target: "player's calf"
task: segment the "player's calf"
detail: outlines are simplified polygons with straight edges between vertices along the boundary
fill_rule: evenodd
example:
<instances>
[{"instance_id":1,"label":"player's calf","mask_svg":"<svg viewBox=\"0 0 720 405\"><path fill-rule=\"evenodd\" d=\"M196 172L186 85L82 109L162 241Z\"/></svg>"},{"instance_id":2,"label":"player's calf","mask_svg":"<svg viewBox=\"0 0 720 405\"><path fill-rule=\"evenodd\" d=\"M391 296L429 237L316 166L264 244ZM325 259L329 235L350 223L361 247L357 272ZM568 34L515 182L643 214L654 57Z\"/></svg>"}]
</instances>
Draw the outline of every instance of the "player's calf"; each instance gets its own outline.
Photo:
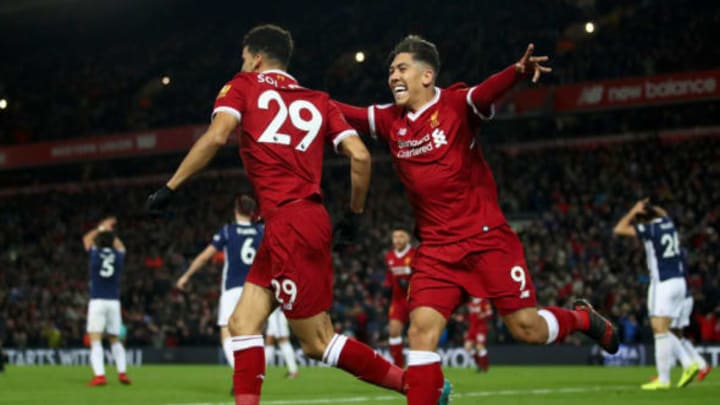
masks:
<instances>
[{"instance_id":1,"label":"player's calf","mask_svg":"<svg viewBox=\"0 0 720 405\"><path fill-rule=\"evenodd\" d=\"M536 308L524 308L505 316L503 319L510 332L516 340L533 344L543 344L548 343L548 339L551 329L548 325L544 317L540 315Z\"/></svg>"},{"instance_id":2,"label":"player's calf","mask_svg":"<svg viewBox=\"0 0 720 405\"><path fill-rule=\"evenodd\" d=\"M232 341L235 363L233 378L233 385L235 396L235 401L237 405L258 405L266 370L264 354L264 341L262 335L245 336L233 337Z\"/></svg>"}]
</instances>

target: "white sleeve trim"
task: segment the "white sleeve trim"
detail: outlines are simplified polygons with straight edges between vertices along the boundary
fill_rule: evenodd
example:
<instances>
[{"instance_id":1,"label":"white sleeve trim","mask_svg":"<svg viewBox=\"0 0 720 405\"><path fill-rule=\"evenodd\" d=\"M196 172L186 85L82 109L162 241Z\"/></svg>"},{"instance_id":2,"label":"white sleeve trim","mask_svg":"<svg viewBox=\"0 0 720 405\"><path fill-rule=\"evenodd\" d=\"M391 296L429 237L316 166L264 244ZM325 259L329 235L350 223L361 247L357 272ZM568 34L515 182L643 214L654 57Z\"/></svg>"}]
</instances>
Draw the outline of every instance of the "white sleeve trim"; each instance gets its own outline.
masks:
<instances>
[{"instance_id":1,"label":"white sleeve trim","mask_svg":"<svg viewBox=\"0 0 720 405\"><path fill-rule=\"evenodd\" d=\"M341 142L351 136L358 136L358 133L353 129L350 129L343 131L336 135L333 141L334 148L336 153L340 153L339 152L338 148Z\"/></svg>"},{"instance_id":2,"label":"white sleeve trim","mask_svg":"<svg viewBox=\"0 0 720 405\"><path fill-rule=\"evenodd\" d=\"M234 108L226 106L222 106L215 108L212 113L211 119L219 112L225 112L233 115L240 123L242 115L239 111Z\"/></svg>"},{"instance_id":3,"label":"white sleeve trim","mask_svg":"<svg viewBox=\"0 0 720 405\"><path fill-rule=\"evenodd\" d=\"M368 121L369 125L370 135L373 139L377 139L375 120L374 105L373 107L372 105L368 107Z\"/></svg>"},{"instance_id":4,"label":"white sleeve trim","mask_svg":"<svg viewBox=\"0 0 720 405\"><path fill-rule=\"evenodd\" d=\"M474 86L467 92L466 99L467 104L472 108L473 112L483 120L490 120L494 117L495 113L495 109L494 104L490 104L490 112L489 116L486 116L479 111L472 101L472 95L473 91L478 87Z\"/></svg>"}]
</instances>

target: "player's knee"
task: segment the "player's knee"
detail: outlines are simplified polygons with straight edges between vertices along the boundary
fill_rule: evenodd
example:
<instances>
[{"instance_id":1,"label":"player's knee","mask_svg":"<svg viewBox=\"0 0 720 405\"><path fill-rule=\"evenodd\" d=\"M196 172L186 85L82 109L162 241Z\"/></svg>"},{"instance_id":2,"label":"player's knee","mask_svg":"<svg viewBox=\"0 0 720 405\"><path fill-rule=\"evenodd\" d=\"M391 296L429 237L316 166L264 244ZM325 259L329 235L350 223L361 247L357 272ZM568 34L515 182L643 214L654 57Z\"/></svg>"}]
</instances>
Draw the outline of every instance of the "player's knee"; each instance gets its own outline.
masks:
<instances>
[{"instance_id":1,"label":"player's knee","mask_svg":"<svg viewBox=\"0 0 720 405\"><path fill-rule=\"evenodd\" d=\"M233 336L239 336L259 334L261 333L256 328L252 328L242 317L237 314L230 315L228 322L228 329L232 337Z\"/></svg>"},{"instance_id":2,"label":"player's knee","mask_svg":"<svg viewBox=\"0 0 720 405\"><path fill-rule=\"evenodd\" d=\"M547 333L539 321L539 316L535 320L534 317L518 317L507 323L507 325L511 333L516 340L532 344L543 344L547 342Z\"/></svg>"},{"instance_id":3,"label":"player's knee","mask_svg":"<svg viewBox=\"0 0 720 405\"><path fill-rule=\"evenodd\" d=\"M315 360L322 360L327 344L325 344L319 339L315 339L308 341L300 341L301 348L304 354L308 357Z\"/></svg>"},{"instance_id":4,"label":"player's knee","mask_svg":"<svg viewBox=\"0 0 720 405\"><path fill-rule=\"evenodd\" d=\"M411 349L416 350L433 350L436 348L440 333L432 328L415 325L411 325L408 331L408 342Z\"/></svg>"}]
</instances>

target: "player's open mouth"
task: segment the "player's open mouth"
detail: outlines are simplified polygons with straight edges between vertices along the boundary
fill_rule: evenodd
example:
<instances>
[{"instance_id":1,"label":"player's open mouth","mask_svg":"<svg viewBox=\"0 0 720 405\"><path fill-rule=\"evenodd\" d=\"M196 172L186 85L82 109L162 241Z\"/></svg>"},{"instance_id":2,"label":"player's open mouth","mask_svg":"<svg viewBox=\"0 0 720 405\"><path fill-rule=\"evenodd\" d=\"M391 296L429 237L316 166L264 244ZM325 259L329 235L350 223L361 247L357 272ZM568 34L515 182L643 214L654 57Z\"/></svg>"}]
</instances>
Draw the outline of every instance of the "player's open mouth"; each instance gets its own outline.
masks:
<instances>
[{"instance_id":1,"label":"player's open mouth","mask_svg":"<svg viewBox=\"0 0 720 405\"><path fill-rule=\"evenodd\" d=\"M407 87L402 85L398 85L398 86L393 87L393 93L398 94L400 93L407 92Z\"/></svg>"}]
</instances>

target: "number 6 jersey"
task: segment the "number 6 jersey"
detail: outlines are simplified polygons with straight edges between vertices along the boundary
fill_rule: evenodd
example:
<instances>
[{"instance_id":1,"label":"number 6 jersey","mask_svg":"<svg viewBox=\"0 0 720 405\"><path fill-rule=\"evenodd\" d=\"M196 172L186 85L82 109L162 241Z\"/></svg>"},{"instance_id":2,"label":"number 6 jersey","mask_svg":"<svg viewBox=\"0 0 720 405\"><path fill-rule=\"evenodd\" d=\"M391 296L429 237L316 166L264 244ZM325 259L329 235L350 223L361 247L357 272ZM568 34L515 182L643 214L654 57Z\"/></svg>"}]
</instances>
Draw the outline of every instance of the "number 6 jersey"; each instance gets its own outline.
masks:
<instances>
[{"instance_id":1,"label":"number 6 jersey","mask_svg":"<svg viewBox=\"0 0 720 405\"><path fill-rule=\"evenodd\" d=\"M240 154L245 170L258 198L261 216L268 218L279 205L295 200L322 196L320 185L324 147L326 141L336 148L345 137L357 135L356 131L350 127L339 110L326 93L301 87L293 77L281 70L269 70L261 73L251 72L240 72L220 90L215 102L213 115L222 112L231 114L238 119L240 128L239 138Z\"/></svg>"},{"instance_id":2,"label":"number 6 jersey","mask_svg":"<svg viewBox=\"0 0 720 405\"><path fill-rule=\"evenodd\" d=\"M116 300L120 298L120 285L121 275L123 268L125 253L117 249L108 247L100 248L94 246L89 249L90 296L91 299L114 299Z\"/></svg>"},{"instance_id":3,"label":"number 6 jersey","mask_svg":"<svg viewBox=\"0 0 720 405\"><path fill-rule=\"evenodd\" d=\"M239 221L225 225L214 235L211 243L213 247L224 254L224 265L222 275L222 292L230 289L243 286L258 249L264 233L264 228L262 224Z\"/></svg>"}]
</instances>

